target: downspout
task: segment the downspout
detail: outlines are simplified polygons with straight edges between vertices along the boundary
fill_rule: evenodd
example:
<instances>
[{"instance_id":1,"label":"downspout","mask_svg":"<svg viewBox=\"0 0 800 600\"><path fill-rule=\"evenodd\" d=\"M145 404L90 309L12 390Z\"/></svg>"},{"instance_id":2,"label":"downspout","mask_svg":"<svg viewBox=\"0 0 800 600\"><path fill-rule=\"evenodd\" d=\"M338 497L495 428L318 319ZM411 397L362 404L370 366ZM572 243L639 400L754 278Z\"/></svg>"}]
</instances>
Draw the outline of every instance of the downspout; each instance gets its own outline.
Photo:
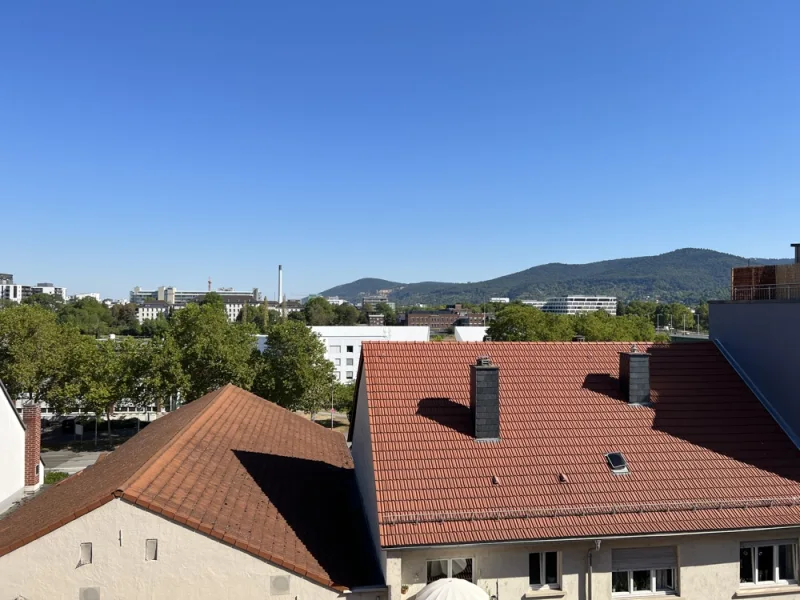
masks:
<instances>
[{"instance_id":1,"label":"downspout","mask_svg":"<svg viewBox=\"0 0 800 600\"><path fill-rule=\"evenodd\" d=\"M601 540L597 539L594 543L594 547L589 549L587 553L588 569L587 596L587 600L592 600L592 591L593 587L592 583L593 579L593 552L599 551L601 544Z\"/></svg>"}]
</instances>

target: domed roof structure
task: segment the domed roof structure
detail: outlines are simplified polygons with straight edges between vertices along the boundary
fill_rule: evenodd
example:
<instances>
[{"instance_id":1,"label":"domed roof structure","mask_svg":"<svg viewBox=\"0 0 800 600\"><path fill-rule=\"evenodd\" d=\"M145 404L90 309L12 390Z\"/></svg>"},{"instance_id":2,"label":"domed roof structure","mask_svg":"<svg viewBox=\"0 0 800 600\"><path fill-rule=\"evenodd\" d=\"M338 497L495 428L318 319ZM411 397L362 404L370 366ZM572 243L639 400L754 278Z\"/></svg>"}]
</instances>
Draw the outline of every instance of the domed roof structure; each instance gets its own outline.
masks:
<instances>
[{"instance_id":1,"label":"domed roof structure","mask_svg":"<svg viewBox=\"0 0 800 600\"><path fill-rule=\"evenodd\" d=\"M427 585L415 596L416 600L489 600L488 594L478 586L468 581L461 579L440 579Z\"/></svg>"}]
</instances>

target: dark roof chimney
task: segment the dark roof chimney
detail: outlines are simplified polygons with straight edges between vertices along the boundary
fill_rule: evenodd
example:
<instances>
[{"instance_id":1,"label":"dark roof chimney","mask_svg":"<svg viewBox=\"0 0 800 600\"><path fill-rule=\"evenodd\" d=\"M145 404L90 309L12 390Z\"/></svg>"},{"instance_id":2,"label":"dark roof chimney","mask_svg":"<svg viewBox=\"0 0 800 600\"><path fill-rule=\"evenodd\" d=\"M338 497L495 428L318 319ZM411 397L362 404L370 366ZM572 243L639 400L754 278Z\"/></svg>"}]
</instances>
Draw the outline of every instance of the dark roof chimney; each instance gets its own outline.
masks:
<instances>
[{"instance_id":1,"label":"dark roof chimney","mask_svg":"<svg viewBox=\"0 0 800 600\"><path fill-rule=\"evenodd\" d=\"M489 357L483 356L477 359L476 364L470 366L470 406L474 424L474 433L476 440L495 441L499 440L500 436L499 374L499 366L493 365Z\"/></svg>"},{"instance_id":2,"label":"dark roof chimney","mask_svg":"<svg viewBox=\"0 0 800 600\"><path fill-rule=\"evenodd\" d=\"M572 339L573 342L584 342L585 340L585 336L581 335L574 335Z\"/></svg>"},{"instance_id":3,"label":"dark roof chimney","mask_svg":"<svg viewBox=\"0 0 800 600\"><path fill-rule=\"evenodd\" d=\"M795 264L800 264L800 243L794 243L790 245L794 248L795 252L795 261L794 259Z\"/></svg>"},{"instance_id":4,"label":"dark roof chimney","mask_svg":"<svg viewBox=\"0 0 800 600\"><path fill-rule=\"evenodd\" d=\"M620 354L619 378L621 391L624 399L630 404L648 404L650 400L650 389L649 354L638 352L634 343L630 352Z\"/></svg>"}]
</instances>

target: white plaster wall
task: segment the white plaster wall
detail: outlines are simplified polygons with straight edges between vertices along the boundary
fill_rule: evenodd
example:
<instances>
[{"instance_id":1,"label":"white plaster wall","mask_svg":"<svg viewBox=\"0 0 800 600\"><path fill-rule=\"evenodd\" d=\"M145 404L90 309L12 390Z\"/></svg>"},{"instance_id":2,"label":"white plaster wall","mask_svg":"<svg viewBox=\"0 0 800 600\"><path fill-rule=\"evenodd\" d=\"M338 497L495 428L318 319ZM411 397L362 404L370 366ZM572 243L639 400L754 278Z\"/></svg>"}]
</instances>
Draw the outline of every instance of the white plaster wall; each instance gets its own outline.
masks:
<instances>
[{"instance_id":1,"label":"white plaster wall","mask_svg":"<svg viewBox=\"0 0 800 600\"><path fill-rule=\"evenodd\" d=\"M24 487L24 469L25 431L7 397L4 390L0 387L0 514L22 495Z\"/></svg>"},{"instance_id":2,"label":"white plaster wall","mask_svg":"<svg viewBox=\"0 0 800 600\"><path fill-rule=\"evenodd\" d=\"M80 587L99 587L101 600L238 600L256 598L270 598L270 576L288 574L278 567L156 515L119 500L113 500L94 511L7 555L0 557L0 600L21 596L29 600L78 600ZM343 595L290 572L290 594L275 598L289 600L332 600ZM93 561L91 565L78 566L81 542L93 543ZM145 561L145 539L158 539L158 561ZM347 596L361 600L385 600L385 594L372 592Z\"/></svg>"},{"instance_id":3,"label":"white plaster wall","mask_svg":"<svg viewBox=\"0 0 800 600\"><path fill-rule=\"evenodd\" d=\"M498 594L498 600L518 600L522 598L555 597L552 593L531 593L528 581L528 553L555 550L561 552L562 587L563 595L557 596L566 600L587 600L587 552L593 541L530 544L513 544L484 545L450 548L388 551L392 568L387 570L386 576L391 592L391 600L411 600L426 584L426 560L446 558L474 558L475 582L490 595ZM741 542L781 539L799 540L800 528L759 532L691 535L603 541L600 551L594 554L592 600L612 600L611 585L611 562L613 548L632 548L669 545L677 547L679 597L683 600L728 600L745 596L739 585L739 550ZM760 590L758 598L779 598L783 600L800 600L800 586L786 586ZM395 595L394 590L407 585L406 594Z\"/></svg>"},{"instance_id":4,"label":"white plaster wall","mask_svg":"<svg viewBox=\"0 0 800 600\"><path fill-rule=\"evenodd\" d=\"M358 393L357 404L351 449L351 453L354 463L357 485L370 535L384 575L386 574L386 561L385 554L380 547L377 509L377 498L376 493L371 438L369 423L366 387L366 373L362 373Z\"/></svg>"}]
</instances>

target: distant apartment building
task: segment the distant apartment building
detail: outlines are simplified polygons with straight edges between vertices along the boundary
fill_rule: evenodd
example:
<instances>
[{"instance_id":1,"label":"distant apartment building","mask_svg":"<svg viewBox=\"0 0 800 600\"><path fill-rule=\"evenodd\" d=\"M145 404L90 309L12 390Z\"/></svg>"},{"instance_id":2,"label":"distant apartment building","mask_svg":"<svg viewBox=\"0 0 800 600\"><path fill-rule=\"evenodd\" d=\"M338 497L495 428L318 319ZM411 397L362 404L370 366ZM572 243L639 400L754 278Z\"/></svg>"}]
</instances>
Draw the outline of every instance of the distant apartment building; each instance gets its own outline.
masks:
<instances>
[{"instance_id":1,"label":"distant apartment building","mask_svg":"<svg viewBox=\"0 0 800 600\"><path fill-rule=\"evenodd\" d=\"M148 302L137 305L136 310L137 319L140 324L144 323L144 321L158 318L159 315L164 315L165 317L169 314L170 306L164 302Z\"/></svg>"},{"instance_id":2,"label":"distant apartment building","mask_svg":"<svg viewBox=\"0 0 800 600\"><path fill-rule=\"evenodd\" d=\"M334 306L339 306L347 303L347 301L337 296L333 296L329 297L325 297L325 298L328 302L330 304Z\"/></svg>"},{"instance_id":3,"label":"distant apartment building","mask_svg":"<svg viewBox=\"0 0 800 600\"><path fill-rule=\"evenodd\" d=\"M356 325L358 326L314 326L310 329L318 335L325 348L325 358L332 362L334 366L334 376L336 380L345 383L354 381L359 369L362 343L366 341L411 342L426 342L430 340L430 331L428 327L380 326ZM268 343L267 335L257 335L257 348L263 352Z\"/></svg>"},{"instance_id":4,"label":"distant apartment building","mask_svg":"<svg viewBox=\"0 0 800 600\"><path fill-rule=\"evenodd\" d=\"M381 326L385 324L385 316L382 314L368 314L368 325L373 326Z\"/></svg>"},{"instance_id":5,"label":"distant apartment building","mask_svg":"<svg viewBox=\"0 0 800 600\"><path fill-rule=\"evenodd\" d=\"M415 310L407 312L405 316L405 322L407 326L422 326L429 327L432 333L442 333L447 331L456 326L483 326L485 323L485 315L482 313L473 313L468 310L463 308L461 304L456 304L452 305L448 305L445 309L436 311L419 311Z\"/></svg>"},{"instance_id":6,"label":"distant apartment building","mask_svg":"<svg viewBox=\"0 0 800 600\"><path fill-rule=\"evenodd\" d=\"M392 310L396 310L396 306L395 302L390 302L387 295L379 294L374 295L365 295L361 300L361 307L373 307L380 303L386 304L392 308Z\"/></svg>"},{"instance_id":7,"label":"distant apartment building","mask_svg":"<svg viewBox=\"0 0 800 600\"><path fill-rule=\"evenodd\" d=\"M130 293L130 302L146 307L141 311L137 310L137 315L142 314L143 316L139 318L140 323L149 318L156 318L148 315L182 308L188 303L201 301L210 291L194 291L180 290L171 286L161 286L153 290L144 290L137 285ZM232 288L220 288L216 292L223 300L228 321L235 322L245 305L257 305L263 300L257 287L250 292L246 291L237 291Z\"/></svg>"},{"instance_id":8,"label":"distant apartment building","mask_svg":"<svg viewBox=\"0 0 800 600\"><path fill-rule=\"evenodd\" d=\"M490 298L490 303L496 303L507 304L510 302L510 298L506 297L494 297Z\"/></svg>"},{"instance_id":9,"label":"distant apartment building","mask_svg":"<svg viewBox=\"0 0 800 600\"><path fill-rule=\"evenodd\" d=\"M99 302L101 301L100 293L83 293L81 294L77 294L70 296L70 299L77 300L88 298L92 298Z\"/></svg>"},{"instance_id":10,"label":"distant apartment building","mask_svg":"<svg viewBox=\"0 0 800 600\"><path fill-rule=\"evenodd\" d=\"M602 310L613 316L617 315L617 298L609 296L591 296L569 295L571 296L556 297L550 298L544 301L536 300L521 300L523 304L536 307L545 312L560 314L583 314Z\"/></svg>"},{"instance_id":11,"label":"distant apartment building","mask_svg":"<svg viewBox=\"0 0 800 600\"><path fill-rule=\"evenodd\" d=\"M34 294L47 294L61 297L65 302L67 298L66 288L56 286L52 283L46 282L38 283L32 286L28 285L14 283L13 274L5 274L0 274L0 299L18 303Z\"/></svg>"}]
</instances>

